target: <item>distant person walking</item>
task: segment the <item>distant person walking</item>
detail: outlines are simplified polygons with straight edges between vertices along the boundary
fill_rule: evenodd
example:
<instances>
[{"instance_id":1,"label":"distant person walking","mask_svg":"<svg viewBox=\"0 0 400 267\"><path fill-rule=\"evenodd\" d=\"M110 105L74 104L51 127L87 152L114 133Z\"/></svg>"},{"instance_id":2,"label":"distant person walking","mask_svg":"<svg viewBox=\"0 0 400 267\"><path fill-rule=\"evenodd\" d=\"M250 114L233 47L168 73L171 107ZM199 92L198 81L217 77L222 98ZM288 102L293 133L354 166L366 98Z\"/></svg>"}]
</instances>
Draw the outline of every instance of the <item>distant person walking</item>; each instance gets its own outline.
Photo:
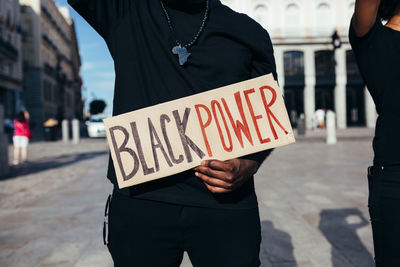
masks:
<instances>
[{"instance_id":1,"label":"distant person walking","mask_svg":"<svg viewBox=\"0 0 400 267\"><path fill-rule=\"evenodd\" d=\"M22 162L27 162L27 149L29 142L30 137L31 139L31 132L29 126L29 114L26 110L24 111L20 111L17 115L14 121L14 133L13 137L14 153L13 165L17 165Z\"/></svg>"},{"instance_id":2,"label":"distant person walking","mask_svg":"<svg viewBox=\"0 0 400 267\"><path fill-rule=\"evenodd\" d=\"M325 121L326 119L326 111L323 109L319 109L315 111L315 116L317 123L317 128L319 128L324 129L326 125Z\"/></svg>"},{"instance_id":3,"label":"distant person walking","mask_svg":"<svg viewBox=\"0 0 400 267\"><path fill-rule=\"evenodd\" d=\"M400 141L399 137L400 125L400 67L400 0L357 0L355 10L350 29L350 39L360 71L376 105L376 109L379 115L376 126L376 132L373 145L375 155L372 167L368 168L369 190L369 209L371 218L373 234L376 266L396 267L400 265ZM384 26L381 21L388 21Z\"/></svg>"}]
</instances>

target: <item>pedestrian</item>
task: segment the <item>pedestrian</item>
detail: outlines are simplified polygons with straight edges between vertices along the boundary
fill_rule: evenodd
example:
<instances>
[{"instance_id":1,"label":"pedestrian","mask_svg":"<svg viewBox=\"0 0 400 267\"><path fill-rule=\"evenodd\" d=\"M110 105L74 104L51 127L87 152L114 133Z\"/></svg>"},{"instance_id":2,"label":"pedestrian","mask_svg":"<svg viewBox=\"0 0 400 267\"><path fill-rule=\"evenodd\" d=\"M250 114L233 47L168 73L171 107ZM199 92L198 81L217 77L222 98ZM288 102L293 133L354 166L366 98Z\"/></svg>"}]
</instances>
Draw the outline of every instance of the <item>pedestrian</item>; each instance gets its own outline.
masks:
<instances>
[{"instance_id":1,"label":"pedestrian","mask_svg":"<svg viewBox=\"0 0 400 267\"><path fill-rule=\"evenodd\" d=\"M116 75L114 94L113 116L213 89L270 73L277 79L272 43L266 30L246 15L235 12L217 0L68 0L72 7L104 38L113 57ZM114 169L110 158L107 176L115 186L109 206L108 226L103 229L110 232L105 239L116 266L141 266L145 267L162 266L179 266L186 250L193 265L210 267L260 266L259 254L261 237L259 211L254 186L253 175L271 151L265 151L229 161L209 160L194 169L162 179L123 189L118 188Z\"/></svg>"},{"instance_id":2,"label":"pedestrian","mask_svg":"<svg viewBox=\"0 0 400 267\"><path fill-rule=\"evenodd\" d=\"M17 165L23 163L27 161L27 153L29 141L31 137L31 132L29 126L29 114L27 110L18 112L16 117L14 120L14 125L13 144L14 148L13 152L13 165Z\"/></svg>"},{"instance_id":3,"label":"pedestrian","mask_svg":"<svg viewBox=\"0 0 400 267\"><path fill-rule=\"evenodd\" d=\"M319 128L324 129L325 127L325 122L326 114L325 109L317 109L315 112L315 117L317 121L317 128Z\"/></svg>"},{"instance_id":4,"label":"pedestrian","mask_svg":"<svg viewBox=\"0 0 400 267\"><path fill-rule=\"evenodd\" d=\"M9 118L5 118L4 121L4 126L5 132L7 135L9 142L12 142L12 140L14 129L14 124L13 119Z\"/></svg>"},{"instance_id":5,"label":"pedestrian","mask_svg":"<svg viewBox=\"0 0 400 267\"><path fill-rule=\"evenodd\" d=\"M350 39L361 74L374 100L379 117L377 119L375 135L373 143L374 155L373 166L368 168L369 192L369 209L372 225L376 266L385 266L389 267L400 266L400 142L399 136L400 128L400 107L399 103L400 95L400 0L357 0L355 11L350 28ZM388 22L383 26L382 21Z\"/></svg>"}]
</instances>

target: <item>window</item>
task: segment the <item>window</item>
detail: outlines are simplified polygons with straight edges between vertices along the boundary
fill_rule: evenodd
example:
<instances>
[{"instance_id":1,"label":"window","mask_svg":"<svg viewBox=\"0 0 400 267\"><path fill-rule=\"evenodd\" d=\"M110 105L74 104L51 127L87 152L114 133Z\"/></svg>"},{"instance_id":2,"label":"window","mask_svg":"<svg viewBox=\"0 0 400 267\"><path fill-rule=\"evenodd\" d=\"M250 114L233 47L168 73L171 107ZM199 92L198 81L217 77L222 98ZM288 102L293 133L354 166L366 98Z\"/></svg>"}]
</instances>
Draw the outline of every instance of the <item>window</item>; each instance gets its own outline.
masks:
<instances>
[{"instance_id":1,"label":"window","mask_svg":"<svg viewBox=\"0 0 400 267\"><path fill-rule=\"evenodd\" d=\"M45 80L43 84L44 100L48 102L51 102L52 100L51 83Z\"/></svg>"},{"instance_id":2,"label":"window","mask_svg":"<svg viewBox=\"0 0 400 267\"><path fill-rule=\"evenodd\" d=\"M353 52L352 50L348 50L347 52L346 50L346 59L347 79L347 83L350 84L363 84L363 81L361 76L359 72L358 66Z\"/></svg>"},{"instance_id":3,"label":"window","mask_svg":"<svg viewBox=\"0 0 400 267\"><path fill-rule=\"evenodd\" d=\"M66 101L65 105L66 103L66 107L70 108L72 105L72 98L70 93L66 92L65 95Z\"/></svg>"},{"instance_id":4,"label":"window","mask_svg":"<svg viewBox=\"0 0 400 267\"><path fill-rule=\"evenodd\" d=\"M331 50L323 50L321 51L316 51L315 54L315 61L316 77L316 81L317 85L336 85L335 66L334 52Z\"/></svg>"},{"instance_id":5,"label":"window","mask_svg":"<svg viewBox=\"0 0 400 267\"><path fill-rule=\"evenodd\" d=\"M316 15L317 35L328 35L332 34L334 27L334 16L333 11L331 7L328 3L322 2L324 3L321 3L317 6Z\"/></svg>"},{"instance_id":6,"label":"window","mask_svg":"<svg viewBox=\"0 0 400 267\"><path fill-rule=\"evenodd\" d=\"M300 51L288 51L284 53L284 68L285 82L285 86L304 86L304 53Z\"/></svg>"},{"instance_id":7,"label":"window","mask_svg":"<svg viewBox=\"0 0 400 267\"><path fill-rule=\"evenodd\" d=\"M303 91L305 82L304 67L304 53L301 51L288 51L284 53L284 67L285 89L284 87L285 95L285 104L288 111L290 120L293 126L297 127L297 121L300 115L300 114L304 113L304 91Z\"/></svg>"},{"instance_id":8,"label":"window","mask_svg":"<svg viewBox=\"0 0 400 267\"><path fill-rule=\"evenodd\" d=\"M57 86L53 86L52 88L53 96L53 102L58 103L60 101L59 98L60 97L59 90Z\"/></svg>"},{"instance_id":9,"label":"window","mask_svg":"<svg viewBox=\"0 0 400 267\"><path fill-rule=\"evenodd\" d=\"M254 12L254 16L255 20L259 23L265 28L267 28L269 25L269 19L268 8L264 5L258 5L257 7L256 5Z\"/></svg>"},{"instance_id":10,"label":"window","mask_svg":"<svg viewBox=\"0 0 400 267\"><path fill-rule=\"evenodd\" d=\"M301 12L300 8L297 4L293 3L292 3L286 6L285 13L286 31L286 35L297 35L299 34L299 30L301 26Z\"/></svg>"}]
</instances>

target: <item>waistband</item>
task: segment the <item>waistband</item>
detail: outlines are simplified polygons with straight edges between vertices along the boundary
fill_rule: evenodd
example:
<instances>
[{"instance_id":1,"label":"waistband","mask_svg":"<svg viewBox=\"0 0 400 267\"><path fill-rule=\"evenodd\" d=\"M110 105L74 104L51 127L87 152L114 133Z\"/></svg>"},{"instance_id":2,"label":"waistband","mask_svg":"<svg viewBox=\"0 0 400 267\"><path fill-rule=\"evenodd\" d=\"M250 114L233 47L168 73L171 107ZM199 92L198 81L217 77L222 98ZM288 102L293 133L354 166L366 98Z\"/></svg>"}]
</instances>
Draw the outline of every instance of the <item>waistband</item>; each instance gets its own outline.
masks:
<instances>
[{"instance_id":1,"label":"waistband","mask_svg":"<svg viewBox=\"0 0 400 267\"><path fill-rule=\"evenodd\" d=\"M368 174L371 175L378 172L382 172L384 170L400 170L400 164L384 164L374 163L374 165L369 167L368 168Z\"/></svg>"}]
</instances>

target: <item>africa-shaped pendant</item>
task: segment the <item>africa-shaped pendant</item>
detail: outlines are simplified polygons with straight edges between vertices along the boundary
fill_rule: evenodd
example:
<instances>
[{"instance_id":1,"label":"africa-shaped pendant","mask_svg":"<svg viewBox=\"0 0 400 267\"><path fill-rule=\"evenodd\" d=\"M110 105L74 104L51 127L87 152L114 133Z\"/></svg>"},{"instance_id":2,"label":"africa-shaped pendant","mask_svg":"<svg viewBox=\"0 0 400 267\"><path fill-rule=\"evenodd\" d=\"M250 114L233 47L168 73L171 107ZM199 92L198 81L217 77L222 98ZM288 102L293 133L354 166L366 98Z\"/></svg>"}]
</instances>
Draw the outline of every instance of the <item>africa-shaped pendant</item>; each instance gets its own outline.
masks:
<instances>
[{"instance_id":1,"label":"africa-shaped pendant","mask_svg":"<svg viewBox=\"0 0 400 267\"><path fill-rule=\"evenodd\" d=\"M186 63L188 58L188 57L192 54L188 52L186 48L179 45L175 46L172 49L173 54L174 54L178 55L179 59L179 63L181 66L185 64Z\"/></svg>"}]
</instances>

